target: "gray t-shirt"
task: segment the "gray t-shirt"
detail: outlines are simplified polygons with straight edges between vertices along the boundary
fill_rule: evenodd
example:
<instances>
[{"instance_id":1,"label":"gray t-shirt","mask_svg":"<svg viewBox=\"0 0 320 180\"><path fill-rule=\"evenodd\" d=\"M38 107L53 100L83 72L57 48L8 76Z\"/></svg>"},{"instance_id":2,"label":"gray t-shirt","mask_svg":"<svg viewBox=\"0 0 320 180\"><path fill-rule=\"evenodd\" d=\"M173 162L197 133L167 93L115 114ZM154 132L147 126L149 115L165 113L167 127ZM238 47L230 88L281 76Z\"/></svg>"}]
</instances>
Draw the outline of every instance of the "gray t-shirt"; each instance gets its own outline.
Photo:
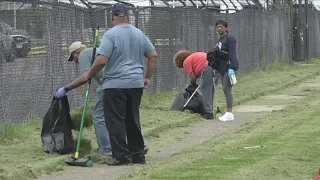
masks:
<instances>
[{"instance_id":1,"label":"gray t-shirt","mask_svg":"<svg viewBox=\"0 0 320 180\"><path fill-rule=\"evenodd\" d=\"M79 60L78 60L80 72L81 74L89 70L91 66L93 50L93 48L87 48L83 50L82 50L79 56ZM93 78L98 82L98 84L102 85L103 79L102 81L103 68L101 71L96 74ZM96 55L97 53L99 48L96 49Z\"/></svg>"},{"instance_id":2,"label":"gray t-shirt","mask_svg":"<svg viewBox=\"0 0 320 180\"><path fill-rule=\"evenodd\" d=\"M96 53L108 57L109 59L108 63L105 67L103 78L103 89L112 88L140 88L144 87L144 77L143 72L145 57L148 53L155 49L155 48L150 41L142 31L135 27L129 24L119 25L115 26L111 29L105 32L100 45L99 49Z\"/></svg>"}]
</instances>

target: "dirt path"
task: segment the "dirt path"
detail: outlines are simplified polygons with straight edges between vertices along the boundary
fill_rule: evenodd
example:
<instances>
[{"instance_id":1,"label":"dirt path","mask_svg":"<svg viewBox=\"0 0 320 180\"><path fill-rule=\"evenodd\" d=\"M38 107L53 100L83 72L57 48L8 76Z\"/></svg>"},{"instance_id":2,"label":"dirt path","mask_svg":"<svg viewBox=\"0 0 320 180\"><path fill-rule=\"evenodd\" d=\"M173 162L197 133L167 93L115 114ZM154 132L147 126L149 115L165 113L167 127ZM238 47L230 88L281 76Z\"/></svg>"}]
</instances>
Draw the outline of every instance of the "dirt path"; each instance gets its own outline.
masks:
<instances>
[{"instance_id":1,"label":"dirt path","mask_svg":"<svg viewBox=\"0 0 320 180\"><path fill-rule=\"evenodd\" d=\"M313 79L290 88L275 93L260 97L258 99L251 101L239 106L234 107L234 112L237 120L230 122L221 122L217 120L210 121L206 120L186 127L180 128L180 130L169 130L179 134L185 133L184 137L178 137L181 141L168 145L166 145L160 148L159 142L148 141L148 146L151 148L147 157L147 165L153 164L170 157L170 156L187 148L193 147L198 145L205 141L225 132L239 127L251 121L254 121L272 112L281 110L291 103L296 103L307 96L313 89L320 90L320 76L318 76ZM137 166L116 167L112 167L105 165L96 165L92 168L70 167L65 171L57 175L45 176L38 179L39 180L58 180L62 179L67 180L71 180L75 179L80 180L113 180L132 173ZM160 141L164 144L166 144L166 137L162 137ZM158 143L158 146L153 146L154 143ZM168 130L168 137L171 136ZM152 147L159 147L157 149Z\"/></svg>"}]
</instances>

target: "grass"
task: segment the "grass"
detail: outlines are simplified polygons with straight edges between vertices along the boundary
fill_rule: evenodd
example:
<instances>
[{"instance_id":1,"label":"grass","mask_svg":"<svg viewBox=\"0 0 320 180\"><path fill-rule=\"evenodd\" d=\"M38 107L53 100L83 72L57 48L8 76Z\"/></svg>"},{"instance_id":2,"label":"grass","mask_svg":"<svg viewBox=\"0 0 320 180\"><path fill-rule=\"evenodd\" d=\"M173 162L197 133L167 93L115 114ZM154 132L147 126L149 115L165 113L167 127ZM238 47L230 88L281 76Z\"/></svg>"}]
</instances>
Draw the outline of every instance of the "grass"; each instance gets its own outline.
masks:
<instances>
[{"instance_id":1,"label":"grass","mask_svg":"<svg viewBox=\"0 0 320 180\"><path fill-rule=\"evenodd\" d=\"M41 147L41 140L39 140L41 129L41 124L39 124L39 121L32 121L25 125L9 124L5 124L0 130L1 137L0 140L0 151L1 155L0 162L1 160L0 171L0 179L12 180L15 179L31 179L35 177L40 174L62 170L63 169L63 165L59 159L62 158L56 155L51 155L44 153Z\"/></svg>"},{"instance_id":2,"label":"grass","mask_svg":"<svg viewBox=\"0 0 320 180\"><path fill-rule=\"evenodd\" d=\"M244 73L237 77L238 82L233 89L234 105L238 105L242 103L256 98L260 96L280 90L290 85L294 85L306 79L312 75L318 75L320 72L317 65L313 66L303 67L296 65L291 65L278 63L274 63L267 71L259 71L251 73ZM173 100L177 93L174 89L173 91L165 93L161 93L154 95L150 95L146 94L144 95L141 107L143 109L152 109L167 110L170 106ZM224 96L221 85L220 83L217 87L217 94L220 107L224 107L225 105ZM320 62L320 59L313 61Z\"/></svg>"},{"instance_id":3,"label":"grass","mask_svg":"<svg viewBox=\"0 0 320 180\"><path fill-rule=\"evenodd\" d=\"M306 61L305 62L305 63L310 64L319 64L320 63L319 58L320 60L320 56L317 56L317 57L310 59Z\"/></svg>"},{"instance_id":4,"label":"grass","mask_svg":"<svg viewBox=\"0 0 320 180\"><path fill-rule=\"evenodd\" d=\"M66 166L62 160L70 155L61 156L55 155L50 155L43 152L41 145L40 133L41 131L41 121L37 120L23 125L11 124L4 124L0 129L0 153L4 155L0 157L0 162L5 162L0 164L0 177L9 180L22 178L25 180L31 179L34 177L63 170ZM234 105L243 103L261 96L284 88L305 80L312 76L318 75L320 70L318 66L310 66L306 67L276 64L267 71L262 71L238 75L238 83L234 88ZM159 137L162 132L179 127L182 127L194 122L201 121L200 115L183 112L169 111L168 110L177 93L177 90L165 93L159 93L154 95L144 94L141 107L141 120L143 128L143 132L146 138L150 138ZM92 128L84 130L84 136L92 141L93 150L97 149L96 139ZM219 101L220 107L224 107L224 98L220 84L218 90Z\"/></svg>"},{"instance_id":5,"label":"grass","mask_svg":"<svg viewBox=\"0 0 320 180\"><path fill-rule=\"evenodd\" d=\"M226 179L249 180L264 179L273 180L310 179L317 176L319 166L319 159L320 153L318 148L320 144L320 91L312 91L308 97L298 103L293 103L284 110L275 112L236 130L231 131L208 141L195 148L191 148L172 157L158 164L144 167L134 173L126 178L133 180L137 179L142 180L146 179L150 180L157 179L182 179L186 180L190 179L206 179L215 180ZM241 147L250 146L256 146L263 145L263 148L251 149L244 149Z\"/></svg>"}]
</instances>

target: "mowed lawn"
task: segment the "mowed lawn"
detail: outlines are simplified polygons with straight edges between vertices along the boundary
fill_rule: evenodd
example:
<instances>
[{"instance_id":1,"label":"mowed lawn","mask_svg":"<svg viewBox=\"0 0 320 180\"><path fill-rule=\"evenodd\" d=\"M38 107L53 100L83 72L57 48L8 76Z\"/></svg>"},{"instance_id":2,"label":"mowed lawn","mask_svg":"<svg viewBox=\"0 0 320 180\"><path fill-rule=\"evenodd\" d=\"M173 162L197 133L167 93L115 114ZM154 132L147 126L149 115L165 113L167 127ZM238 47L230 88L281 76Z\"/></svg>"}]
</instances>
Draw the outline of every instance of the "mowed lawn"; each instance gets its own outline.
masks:
<instances>
[{"instance_id":1,"label":"mowed lawn","mask_svg":"<svg viewBox=\"0 0 320 180\"><path fill-rule=\"evenodd\" d=\"M63 156L46 154L42 149L40 136L41 130L41 121L37 120L23 125L6 124L0 128L0 179L22 179L27 180L42 175L62 170L67 166L63 161L63 159L72 155L67 155ZM257 97L263 95L294 85L311 77L318 75L320 71L319 66L308 67L296 66L287 66L275 65L268 71L263 71L247 74L243 74L238 77L238 83L234 88L234 99L235 105L240 104ZM143 133L147 139L155 137L159 139L159 134L164 131L202 120L200 116L196 114L192 114L184 112L167 111L177 93L176 91L165 93L161 93L153 95L144 94L141 107L141 120L143 128ZM93 148L92 154L97 149L96 140L92 129L84 129L84 137L91 139ZM221 85L219 85L218 93L220 106L224 108L224 100ZM218 152L215 146L207 155ZM197 168L202 169L211 168L205 166L191 166ZM237 135L229 138L239 138ZM211 170L213 174L219 171ZM220 171L225 170L220 167ZM158 147L149 147L153 149ZM191 158L185 159L190 160Z\"/></svg>"},{"instance_id":2,"label":"mowed lawn","mask_svg":"<svg viewBox=\"0 0 320 180\"><path fill-rule=\"evenodd\" d=\"M318 168L320 168L320 153L319 149L320 145L320 91L313 91L311 95L304 100L288 107L282 111L278 111L236 130L224 134L206 142L197 147L189 149L170 158L156 165L140 169L128 179L142 180L165 179L180 180L178 179L191 180L197 179L206 180L255 180L259 179L274 180L281 180L304 179L308 180L317 176ZM243 149L245 147L259 146L262 144L263 148Z\"/></svg>"}]
</instances>

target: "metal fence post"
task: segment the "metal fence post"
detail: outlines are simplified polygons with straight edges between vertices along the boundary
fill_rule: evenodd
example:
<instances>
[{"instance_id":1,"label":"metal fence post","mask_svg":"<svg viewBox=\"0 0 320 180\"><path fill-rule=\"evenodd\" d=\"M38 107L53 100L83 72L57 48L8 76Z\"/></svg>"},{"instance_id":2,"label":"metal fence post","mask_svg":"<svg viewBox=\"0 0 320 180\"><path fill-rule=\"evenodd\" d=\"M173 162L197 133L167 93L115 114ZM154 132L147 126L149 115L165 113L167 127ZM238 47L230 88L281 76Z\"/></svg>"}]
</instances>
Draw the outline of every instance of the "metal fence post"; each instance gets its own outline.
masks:
<instances>
[{"instance_id":1,"label":"metal fence post","mask_svg":"<svg viewBox=\"0 0 320 180\"><path fill-rule=\"evenodd\" d=\"M139 28L139 9L138 8L134 8L133 11L135 18L135 27L138 28Z\"/></svg>"},{"instance_id":2,"label":"metal fence post","mask_svg":"<svg viewBox=\"0 0 320 180\"><path fill-rule=\"evenodd\" d=\"M309 39L308 34L308 0L305 0L305 4L304 2L305 8L304 7L305 15L305 32L304 36L305 42L305 49L304 60L308 60L309 58L309 49L308 44L309 42L308 37Z\"/></svg>"},{"instance_id":3,"label":"metal fence post","mask_svg":"<svg viewBox=\"0 0 320 180\"><path fill-rule=\"evenodd\" d=\"M95 20L95 10L91 7L89 7L90 24L92 31L91 29L92 33L92 39L93 40L95 36L95 25L96 27L95 23L96 25ZM94 42L92 41L92 46Z\"/></svg>"},{"instance_id":4,"label":"metal fence post","mask_svg":"<svg viewBox=\"0 0 320 180\"><path fill-rule=\"evenodd\" d=\"M305 58L303 58L305 55L305 50L304 46L305 42L304 35L303 26L302 28L303 24L303 15L302 4L302 0L299 0L299 28L298 26L299 30L299 35L298 33L299 39L299 43L297 49L299 53L298 59L301 60Z\"/></svg>"}]
</instances>

